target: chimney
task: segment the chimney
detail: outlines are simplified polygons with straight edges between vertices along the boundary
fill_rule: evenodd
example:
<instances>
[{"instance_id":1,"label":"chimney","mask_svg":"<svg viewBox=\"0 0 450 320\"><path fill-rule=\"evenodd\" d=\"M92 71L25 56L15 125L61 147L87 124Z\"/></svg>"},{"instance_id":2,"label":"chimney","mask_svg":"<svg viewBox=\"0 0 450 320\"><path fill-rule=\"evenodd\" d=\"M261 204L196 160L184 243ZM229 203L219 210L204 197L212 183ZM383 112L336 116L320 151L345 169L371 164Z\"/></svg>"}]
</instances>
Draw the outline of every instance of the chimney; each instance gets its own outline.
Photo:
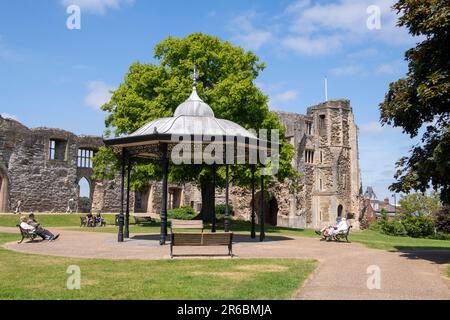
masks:
<instances>
[{"instance_id":1,"label":"chimney","mask_svg":"<svg viewBox=\"0 0 450 320\"><path fill-rule=\"evenodd\" d=\"M389 205L389 199L387 196L384 200L384 204L387 205Z\"/></svg>"}]
</instances>

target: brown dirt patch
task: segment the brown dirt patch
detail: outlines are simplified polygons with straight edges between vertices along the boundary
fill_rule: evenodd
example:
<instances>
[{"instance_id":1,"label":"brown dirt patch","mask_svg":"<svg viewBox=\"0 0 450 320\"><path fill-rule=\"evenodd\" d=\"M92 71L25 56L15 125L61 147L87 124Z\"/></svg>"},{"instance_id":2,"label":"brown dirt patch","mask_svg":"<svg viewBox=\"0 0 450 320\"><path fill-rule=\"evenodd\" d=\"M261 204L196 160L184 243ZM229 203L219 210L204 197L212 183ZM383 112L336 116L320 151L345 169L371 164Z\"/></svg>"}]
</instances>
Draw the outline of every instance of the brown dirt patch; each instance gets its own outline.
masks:
<instances>
[{"instance_id":1,"label":"brown dirt patch","mask_svg":"<svg viewBox=\"0 0 450 320\"><path fill-rule=\"evenodd\" d=\"M247 271L266 272L283 272L288 270L289 268L285 266L277 265L243 265L241 266L237 266L236 269L241 270Z\"/></svg>"},{"instance_id":2,"label":"brown dirt patch","mask_svg":"<svg viewBox=\"0 0 450 320\"><path fill-rule=\"evenodd\" d=\"M241 280L251 278L252 276L251 274L243 272L192 272L189 274L197 276L214 276L223 277L232 280Z\"/></svg>"}]
</instances>

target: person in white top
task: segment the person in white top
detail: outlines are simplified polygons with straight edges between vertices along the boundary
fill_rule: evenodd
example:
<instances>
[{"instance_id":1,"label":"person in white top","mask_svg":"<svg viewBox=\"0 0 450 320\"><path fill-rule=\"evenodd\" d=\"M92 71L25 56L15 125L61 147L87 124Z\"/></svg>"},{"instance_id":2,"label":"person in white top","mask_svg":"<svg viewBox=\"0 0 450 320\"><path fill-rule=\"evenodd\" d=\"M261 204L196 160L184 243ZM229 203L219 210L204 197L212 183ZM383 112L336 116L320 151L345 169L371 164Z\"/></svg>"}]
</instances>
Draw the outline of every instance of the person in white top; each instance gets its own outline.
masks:
<instances>
[{"instance_id":1,"label":"person in white top","mask_svg":"<svg viewBox=\"0 0 450 320\"><path fill-rule=\"evenodd\" d=\"M21 224L20 222L20 227L25 230L28 230L35 233L41 237L44 240L52 241L57 239L59 236L59 234L56 236L48 230L44 229L38 225L37 226L33 226L30 222L27 217L23 216L20 218Z\"/></svg>"},{"instance_id":2,"label":"person in white top","mask_svg":"<svg viewBox=\"0 0 450 320\"><path fill-rule=\"evenodd\" d=\"M316 230L316 233L323 236L325 238L329 238L336 234L340 232L346 232L348 229L348 225L345 218L338 217L337 216L335 225L322 228L321 230Z\"/></svg>"},{"instance_id":3,"label":"person in white top","mask_svg":"<svg viewBox=\"0 0 450 320\"><path fill-rule=\"evenodd\" d=\"M332 236L338 233L343 233L347 231L348 229L348 225L346 219L347 218L342 218L337 224L337 225L330 230L329 229L328 235L331 236Z\"/></svg>"}]
</instances>

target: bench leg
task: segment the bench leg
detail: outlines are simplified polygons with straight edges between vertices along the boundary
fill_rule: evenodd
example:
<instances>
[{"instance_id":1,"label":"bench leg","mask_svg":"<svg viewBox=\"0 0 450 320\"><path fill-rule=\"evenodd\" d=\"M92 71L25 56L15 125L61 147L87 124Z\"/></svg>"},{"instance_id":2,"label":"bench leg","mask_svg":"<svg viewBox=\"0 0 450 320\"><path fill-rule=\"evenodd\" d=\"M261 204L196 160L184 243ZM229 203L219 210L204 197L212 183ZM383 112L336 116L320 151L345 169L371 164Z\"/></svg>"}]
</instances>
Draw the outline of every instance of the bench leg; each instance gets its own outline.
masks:
<instances>
[{"instance_id":1,"label":"bench leg","mask_svg":"<svg viewBox=\"0 0 450 320\"><path fill-rule=\"evenodd\" d=\"M23 234L22 236L22 239L17 243L20 244L23 242L24 238Z\"/></svg>"},{"instance_id":2,"label":"bench leg","mask_svg":"<svg viewBox=\"0 0 450 320\"><path fill-rule=\"evenodd\" d=\"M229 251L229 255L232 257L233 257L232 246L233 245L229 245L228 247Z\"/></svg>"},{"instance_id":3,"label":"bench leg","mask_svg":"<svg viewBox=\"0 0 450 320\"><path fill-rule=\"evenodd\" d=\"M173 246L171 242L170 249L170 256L172 260L173 258Z\"/></svg>"}]
</instances>

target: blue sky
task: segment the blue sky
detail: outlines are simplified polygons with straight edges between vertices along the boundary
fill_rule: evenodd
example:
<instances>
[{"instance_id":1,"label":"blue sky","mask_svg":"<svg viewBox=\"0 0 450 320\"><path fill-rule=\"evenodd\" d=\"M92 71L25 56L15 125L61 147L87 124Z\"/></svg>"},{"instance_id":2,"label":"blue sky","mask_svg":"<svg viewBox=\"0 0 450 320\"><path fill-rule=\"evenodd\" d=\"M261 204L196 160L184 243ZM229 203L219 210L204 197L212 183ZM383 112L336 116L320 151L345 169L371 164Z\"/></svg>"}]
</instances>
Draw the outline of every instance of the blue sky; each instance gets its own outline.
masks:
<instances>
[{"instance_id":1,"label":"blue sky","mask_svg":"<svg viewBox=\"0 0 450 320\"><path fill-rule=\"evenodd\" d=\"M270 107L275 110L304 113L307 107L324 100L324 76L328 77L328 98L350 98L360 132L359 147L363 187L372 185L380 199L391 194L386 188L393 180L396 159L406 154L413 141L399 130L380 126L378 105L383 99L389 83L403 76L408 68L403 59L405 50L413 46L417 40L410 37L405 30L395 27L396 15L390 10L391 0L280 1L236 0L149 1L143 0L19 0L0 2L0 114L15 118L30 127L46 126L63 128L76 133L102 135L105 115L98 107L109 97L108 91L118 86L130 64L136 61L153 62L153 47L169 35L180 37L198 31L214 35L255 52L268 66L256 82L270 98ZM65 10L72 3L81 7L81 30L70 30L65 26L68 15ZM374 11L372 5L380 10L381 28L369 29L366 22Z\"/></svg>"}]
</instances>

